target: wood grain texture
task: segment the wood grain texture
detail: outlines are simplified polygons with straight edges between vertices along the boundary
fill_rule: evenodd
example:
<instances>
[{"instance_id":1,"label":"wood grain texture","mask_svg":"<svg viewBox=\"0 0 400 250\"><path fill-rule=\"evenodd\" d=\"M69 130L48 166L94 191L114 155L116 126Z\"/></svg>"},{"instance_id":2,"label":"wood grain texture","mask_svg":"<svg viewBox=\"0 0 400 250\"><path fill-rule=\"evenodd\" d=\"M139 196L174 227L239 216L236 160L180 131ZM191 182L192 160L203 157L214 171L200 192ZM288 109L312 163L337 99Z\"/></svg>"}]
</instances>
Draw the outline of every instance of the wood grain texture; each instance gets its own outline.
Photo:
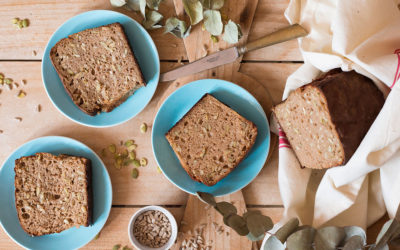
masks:
<instances>
[{"instance_id":1,"label":"wood grain texture","mask_svg":"<svg viewBox=\"0 0 400 250\"><path fill-rule=\"evenodd\" d=\"M34 1L30 0L10 1L2 0L0 6L0 31L2 35L0 38L0 59L26 60L37 59L41 59L45 46L51 35L60 25L70 18L80 13L91 10L100 9L109 9L119 11L132 17L136 20L141 21L142 17L136 14L120 8L112 8L108 0L85 1L79 0L65 0L61 1L51 0ZM251 29L249 40L253 40L284 26L289 25L283 15L289 0L260 0L256 10L254 21ZM247 54L244 60L285 61L302 60L298 50L296 41L292 41ZM186 55L182 40L175 37L169 34L164 35L162 30L149 31L155 42L162 60L176 60L182 58L186 59ZM165 0L161 3L160 10L161 14L166 18L174 15L173 0ZM15 17L30 19L30 27L19 30L16 30L11 23L11 19ZM245 15L243 15L243 20L247 20ZM36 56L32 53L36 50ZM231 18L230 13L226 14ZM200 24L195 27L199 28Z\"/></svg>"}]
</instances>

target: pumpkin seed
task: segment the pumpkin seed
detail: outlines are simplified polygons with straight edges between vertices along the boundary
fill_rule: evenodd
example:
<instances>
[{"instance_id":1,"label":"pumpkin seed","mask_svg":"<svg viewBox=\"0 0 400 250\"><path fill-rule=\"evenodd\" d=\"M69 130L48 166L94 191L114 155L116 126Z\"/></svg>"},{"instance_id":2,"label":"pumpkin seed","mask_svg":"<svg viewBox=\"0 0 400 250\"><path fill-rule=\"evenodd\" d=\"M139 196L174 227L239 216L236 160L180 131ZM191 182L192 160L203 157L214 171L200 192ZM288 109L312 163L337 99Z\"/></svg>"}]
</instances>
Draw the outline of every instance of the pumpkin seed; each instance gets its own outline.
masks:
<instances>
[{"instance_id":1,"label":"pumpkin seed","mask_svg":"<svg viewBox=\"0 0 400 250\"><path fill-rule=\"evenodd\" d=\"M157 167L157 171L158 173L162 173L162 171L158 165Z\"/></svg>"},{"instance_id":2,"label":"pumpkin seed","mask_svg":"<svg viewBox=\"0 0 400 250\"><path fill-rule=\"evenodd\" d=\"M19 22L19 18L14 18L11 20L12 24L17 24Z\"/></svg>"},{"instance_id":3,"label":"pumpkin seed","mask_svg":"<svg viewBox=\"0 0 400 250\"><path fill-rule=\"evenodd\" d=\"M211 39L214 43L218 43L219 40L218 37L214 36L215 35L211 35Z\"/></svg>"},{"instance_id":4,"label":"pumpkin seed","mask_svg":"<svg viewBox=\"0 0 400 250\"><path fill-rule=\"evenodd\" d=\"M138 168L133 168L131 173L131 177L135 179L138 178L139 173L137 169Z\"/></svg>"},{"instance_id":5,"label":"pumpkin seed","mask_svg":"<svg viewBox=\"0 0 400 250\"><path fill-rule=\"evenodd\" d=\"M22 19L22 27L28 27L29 25L29 20L28 19L24 19L23 21Z\"/></svg>"},{"instance_id":6,"label":"pumpkin seed","mask_svg":"<svg viewBox=\"0 0 400 250\"><path fill-rule=\"evenodd\" d=\"M130 152L136 149L138 147L136 146L138 145L134 144L132 145L131 145L127 148L129 152Z\"/></svg>"},{"instance_id":7,"label":"pumpkin seed","mask_svg":"<svg viewBox=\"0 0 400 250\"><path fill-rule=\"evenodd\" d=\"M132 161L133 160L137 157L136 156L134 151L130 151L132 152L129 152L129 157Z\"/></svg>"},{"instance_id":8,"label":"pumpkin seed","mask_svg":"<svg viewBox=\"0 0 400 250\"><path fill-rule=\"evenodd\" d=\"M128 147L134 144L134 141L133 140L129 140L125 142L125 146Z\"/></svg>"},{"instance_id":9,"label":"pumpkin seed","mask_svg":"<svg viewBox=\"0 0 400 250\"><path fill-rule=\"evenodd\" d=\"M139 167L140 166L140 162L136 159L135 159L131 162L135 165L133 166Z\"/></svg>"},{"instance_id":10,"label":"pumpkin seed","mask_svg":"<svg viewBox=\"0 0 400 250\"><path fill-rule=\"evenodd\" d=\"M112 153L115 153L116 152L116 148L115 144L112 144L108 146L108 150Z\"/></svg>"},{"instance_id":11,"label":"pumpkin seed","mask_svg":"<svg viewBox=\"0 0 400 250\"><path fill-rule=\"evenodd\" d=\"M143 167L147 166L148 162L147 158L144 157L140 159L140 165Z\"/></svg>"},{"instance_id":12,"label":"pumpkin seed","mask_svg":"<svg viewBox=\"0 0 400 250\"><path fill-rule=\"evenodd\" d=\"M118 245L114 245L112 249L113 250L119 250L121 246L120 244L116 244Z\"/></svg>"},{"instance_id":13,"label":"pumpkin seed","mask_svg":"<svg viewBox=\"0 0 400 250\"><path fill-rule=\"evenodd\" d=\"M140 127L141 134L142 133L146 133L147 129L147 124L146 123L142 123Z\"/></svg>"},{"instance_id":14,"label":"pumpkin seed","mask_svg":"<svg viewBox=\"0 0 400 250\"><path fill-rule=\"evenodd\" d=\"M10 78L5 78L4 81L4 83L9 85L13 83L13 80Z\"/></svg>"}]
</instances>

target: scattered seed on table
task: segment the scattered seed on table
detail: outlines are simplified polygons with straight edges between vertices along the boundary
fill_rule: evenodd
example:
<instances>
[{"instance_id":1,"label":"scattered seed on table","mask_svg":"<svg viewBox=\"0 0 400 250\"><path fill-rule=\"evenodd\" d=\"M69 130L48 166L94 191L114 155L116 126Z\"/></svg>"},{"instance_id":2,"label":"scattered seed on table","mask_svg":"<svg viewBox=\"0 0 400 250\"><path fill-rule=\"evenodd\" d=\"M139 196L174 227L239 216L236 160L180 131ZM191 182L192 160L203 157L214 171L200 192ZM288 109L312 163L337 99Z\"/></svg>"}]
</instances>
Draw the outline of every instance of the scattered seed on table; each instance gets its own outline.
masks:
<instances>
[{"instance_id":1,"label":"scattered seed on table","mask_svg":"<svg viewBox=\"0 0 400 250\"><path fill-rule=\"evenodd\" d=\"M141 134L142 133L146 133L147 129L147 124L146 123L142 123L140 127Z\"/></svg>"},{"instance_id":2,"label":"scattered seed on table","mask_svg":"<svg viewBox=\"0 0 400 250\"><path fill-rule=\"evenodd\" d=\"M20 123L22 121L22 117L15 117L14 119L18 120Z\"/></svg>"},{"instance_id":3,"label":"scattered seed on table","mask_svg":"<svg viewBox=\"0 0 400 250\"><path fill-rule=\"evenodd\" d=\"M138 168L133 168L131 173L131 177L135 179L137 179L139 174L138 170L136 169Z\"/></svg>"},{"instance_id":4,"label":"scattered seed on table","mask_svg":"<svg viewBox=\"0 0 400 250\"><path fill-rule=\"evenodd\" d=\"M41 112L42 108L40 104L38 104L36 110L38 111L36 112Z\"/></svg>"}]
</instances>

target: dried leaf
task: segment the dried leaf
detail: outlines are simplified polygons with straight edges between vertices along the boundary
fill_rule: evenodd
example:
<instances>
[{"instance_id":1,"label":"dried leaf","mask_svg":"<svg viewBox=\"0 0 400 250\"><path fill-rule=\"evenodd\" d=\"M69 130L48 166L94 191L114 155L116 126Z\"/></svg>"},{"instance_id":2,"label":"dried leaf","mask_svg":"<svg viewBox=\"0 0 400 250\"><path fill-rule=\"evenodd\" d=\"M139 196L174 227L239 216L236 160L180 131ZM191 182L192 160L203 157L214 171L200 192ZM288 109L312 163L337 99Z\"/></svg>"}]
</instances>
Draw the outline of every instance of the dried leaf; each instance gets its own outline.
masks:
<instances>
[{"instance_id":1,"label":"dried leaf","mask_svg":"<svg viewBox=\"0 0 400 250\"><path fill-rule=\"evenodd\" d=\"M249 232L248 228L247 228L245 220L240 216L236 214L232 214L227 218L227 222L228 226L235 230L238 234L242 236L246 236Z\"/></svg>"},{"instance_id":2,"label":"dried leaf","mask_svg":"<svg viewBox=\"0 0 400 250\"><path fill-rule=\"evenodd\" d=\"M384 224L380 232L377 237L376 241L376 245L371 249L380 249L384 247L389 241L396 232L400 230L400 224L397 220L391 219Z\"/></svg>"},{"instance_id":3,"label":"dried leaf","mask_svg":"<svg viewBox=\"0 0 400 250\"><path fill-rule=\"evenodd\" d=\"M350 237L346 242L343 248L343 250L362 250L364 245L362 236L357 235L353 235L355 236Z\"/></svg>"},{"instance_id":4,"label":"dried leaf","mask_svg":"<svg viewBox=\"0 0 400 250\"><path fill-rule=\"evenodd\" d=\"M126 4L126 0L110 0L111 5L114 7L121 7Z\"/></svg>"},{"instance_id":5,"label":"dried leaf","mask_svg":"<svg viewBox=\"0 0 400 250\"><path fill-rule=\"evenodd\" d=\"M314 237L316 230L310 226L306 226L300 230L295 232L289 236L286 242L286 245L288 249L293 250L309 250L313 249L312 245L314 238Z\"/></svg>"},{"instance_id":6,"label":"dried leaf","mask_svg":"<svg viewBox=\"0 0 400 250\"><path fill-rule=\"evenodd\" d=\"M200 1L198 0L182 0L186 14L190 17L191 25L194 25L200 22L203 18L203 7Z\"/></svg>"},{"instance_id":7,"label":"dried leaf","mask_svg":"<svg viewBox=\"0 0 400 250\"><path fill-rule=\"evenodd\" d=\"M217 10L208 10L204 11L204 26L206 30L210 32L211 35L217 36L221 34L223 29L223 24L221 19L221 15L219 11Z\"/></svg>"},{"instance_id":8,"label":"dried leaf","mask_svg":"<svg viewBox=\"0 0 400 250\"><path fill-rule=\"evenodd\" d=\"M278 238L273 235L267 239L267 240L264 246L264 250L285 250L285 246L283 244Z\"/></svg>"},{"instance_id":9,"label":"dried leaf","mask_svg":"<svg viewBox=\"0 0 400 250\"><path fill-rule=\"evenodd\" d=\"M214 196L209 193L203 192L198 192L196 193L198 198L203 202L208 204L214 207L216 206L216 200L215 202Z\"/></svg>"},{"instance_id":10,"label":"dried leaf","mask_svg":"<svg viewBox=\"0 0 400 250\"><path fill-rule=\"evenodd\" d=\"M299 220L296 218L292 218L278 230L275 234L276 238L280 240L283 244L291 234L297 229L299 224Z\"/></svg>"},{"instance_id":11,"label":"dried leaf","mask_svg":"<svg viewBox=\"0 0 400 250\"><path fill-rule=\"evenodd\" d=\"M262 234L257 237L255 236L250 232L247 236L248 239L252 241L259 241L263 239L264 238L264 234Z\"/></svg>"},{"instance_id":12,"label":"dried leaf","mask_svg":"<svg viewBox=\"0 0 400 250\"><path fill-rule=\"evenodd\" d=\"M340 244L345 237L346 236L344 228L332 226L327 226L329 227L325 227L318 229L316 233L314 243L315 241L315 246L317 250L335 250Z\"/></svg>"},{"instance_id":13,"label":"dried leaf","mask_svg":"<svg viewBox=\"0 0 400 250\"><path fill-rule=\"evenodd\" d=\"M366 235L365 231L361 227L355 226L346 226L348 227L344 227L344 230L346 235L343 241L343 242L347 242L351 237L356 236L360 236L362 239L363 244L366 244Z\"/></svg>"},{"instance_id":14,"label":"dried leaf","mask_svg":"<svg viewBox=\"0 0 400 250\"><path fill-rule=\"evenodd\" d=\"M162 0L146 0L146 1L148 8L155 10L158 10L159 6L159 4L160 4Z\"/></svg>"},{"instance_id":15,"label":"dried leaf","mask_svg":"<svg viewBox=\"0 0 400 250\"><path fill-rule=\"evenodd\" d=\"M242 36L242 34L241 29L239 25L230 20L229 20L224 29L223 39L227 42L232 44L237 43Z\"/></svg>"},{"instance_id":16,"label":"dried leaf","mask_svg":"<svg viewBox=\"0 0 400 250\"><path fill-rule=\"evenodd\" d=\"M223 7L224 3L224 0L201 0L201 2L204 8L207 9L211 9L218 10Z\"/></svg>"},{"instance_id":17,"label":"dried leaf","mask_svg":"<svg viewBox=\"0 0 400 250\"><path fill-rule=\"evenodd\" d=\"M183 38L189 35L191 27L187 28L186 23L183 21L182 21L175 17L171 17L167 19L165 25L165 33L170 33L174 35L179 38Z\"/></svg>"},{"instance_id":18,"label":"dried leaf","mask_svg":"<svg viewBox=\"0 0 400 250\"><path fill-rule=\"evenodd\" d=\"M145 14L146 0L127 0L126 6L132 10L136 11L140 11L140 12L145 19Z\"/></svg>"},{"instance_id":19,"label":"dried leaf","mask_svg":"<svg viewBox=\"0 0 400 250\"><path fill-rule=\"evenodd\" d=\"M220 202L216 203L216 210L220 212L224 217L229 215L232 214L236 214L237 212L237 210L235 206L230 203L223 201L224 202Z\"/></svg>"},{"instance_id":20,"label":"dried leaf","mask_svg":"<svg viewBox=\"0 0 400 250\"><path fill-rule=\"evenodd\" d=\"M146 17L143 21L142 23L145 29L149 30L154 29L160 28L163 26L158 23L163 19L163 16L159 13L156 11L151 10L146 12Z\"/></svg>"},{"instance_id":21,"label":"dried leaf","mask_svg":"<svg viewBox=\"0 0 400 250\"><path fill-rule=\"evenodd\" d=\"M273 223L270 217L265 216L261 214L255 213L250 213L246 218L246 223L249 230L251 234L252 234L256 237L258 237L262 235L273 227Z\"/></svg>"}]
</instances>

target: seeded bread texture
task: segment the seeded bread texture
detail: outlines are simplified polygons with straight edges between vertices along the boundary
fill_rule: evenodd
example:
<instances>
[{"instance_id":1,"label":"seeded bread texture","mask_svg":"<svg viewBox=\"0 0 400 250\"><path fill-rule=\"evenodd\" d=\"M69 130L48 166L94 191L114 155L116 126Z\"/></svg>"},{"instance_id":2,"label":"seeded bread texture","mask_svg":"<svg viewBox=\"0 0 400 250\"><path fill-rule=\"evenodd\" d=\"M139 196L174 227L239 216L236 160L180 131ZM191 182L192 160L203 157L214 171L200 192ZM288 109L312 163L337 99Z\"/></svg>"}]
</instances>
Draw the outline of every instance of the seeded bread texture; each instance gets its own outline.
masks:
<instances>
[{"instance_id":1,"label":"seeded bread texture","mask_svg":"<svg viewBox=\"0 0 400 250\"><path fill-rule=\"evenodd\" d=\"M139 88L146 85L138 64L131 49L121 24L117 23L113 23L108 25L81 31L61 40L54 45L50 52L50 58L67 92L71 97L73 101L81 110L90 115L94 115L100 112L109 112L122 103Z\"/></svg>"},{"instance_id":2,"label":"seeded bread texture","mask_svg":"<svg viewBox=\"0 0 400 250\"><path fill-rule=\"evenodd\" d=\"M257 136L257 128L254 123L246 119L224 104L211 95L207 94L202 97L182 119L173 127L167 132L166 137L178 158L182 166L191 178L208 186L213 186L235 169L235 168L246 156L254 144Z\"/></svg>"},{"instance_id":3,"label":"seeded bread texture","mask_svg":"<svg viewBox=\"0 0 400 250\"><path fill-rule=\"evenodd\" d=\"M64 155L57 156L47 153L37 153L37 154L20 158L15 161L15 200L18 217L21 225L25 232L32 236L37 236L54 233L58 233L74 226L89 226L91 222L92 206L91 171L91 164L90 160L83 157Z\"/></svg>"},{"instance_id":4,"label":"seeded bread texture","mask_svg":"<svg viewBox=\"0 0 400 250\"><path fill-rule=\"evenodd\" d=\"M356 150L384 104L384 98L382 93L370 79L353 71L343 72L339 69L335 69L323 75L309 84L303 86L292 92L284 102L275 106L273 110L281 127L285 133L300 163L304 167L316 169L324 169L343 165L349 160Z\"/></svg>"}]
</instances>

